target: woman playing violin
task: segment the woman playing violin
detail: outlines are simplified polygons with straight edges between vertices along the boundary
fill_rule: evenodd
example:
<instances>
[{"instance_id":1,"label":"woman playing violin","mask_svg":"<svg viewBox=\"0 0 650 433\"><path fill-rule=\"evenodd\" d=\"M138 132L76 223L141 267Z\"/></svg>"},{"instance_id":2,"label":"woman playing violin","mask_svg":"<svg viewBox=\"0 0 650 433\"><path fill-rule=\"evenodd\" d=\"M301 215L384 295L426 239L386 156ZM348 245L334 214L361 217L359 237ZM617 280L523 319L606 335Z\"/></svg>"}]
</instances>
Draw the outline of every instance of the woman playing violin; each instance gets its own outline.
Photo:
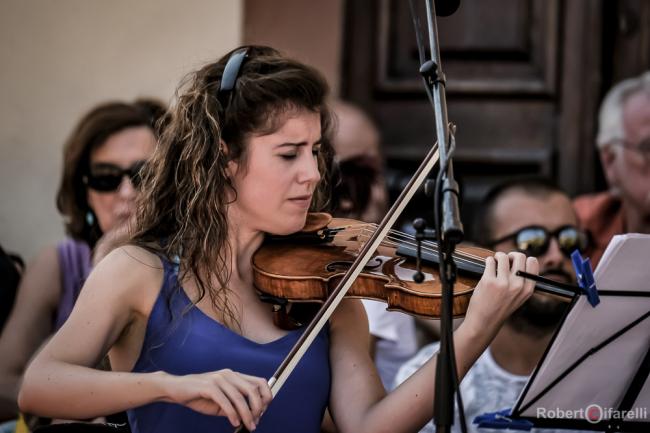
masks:
<instances>
[{"instance_id":1,"label":"woman playing violin","mask_svg":"<svg viewBox=\"0 0 650 433\"><path fill-rule=\"evenodd\" d=\"M432 417L435 357L392 393L386 394L368 353L368 323L359 299L343 300L275 399L266 382L303 330L285 331L275 326L270 307L259 299L253 285L251 259L267 234L284 235L299 231L305 223L307 212L325 204L331 118L326 102L327 87L320 73L265 46L235 51L193 73L179 92L179 97L144 180L137 222L131 242L109 254L92 272L69 319L35 359L26 373L19 400L22 411L54 417L80 420L127 409L133 432L173 432L190 429L199 432L233 431L233 425L264 432L318 432L327 406L340 432L415 432ZM460 378L492 340L504 319L531 295L534 283L515 276L517 269L537 273L537 261L520 254L500 254L487 259L485 271L475 290L464 321L454 335ZM92 368L107 352L114 371L99 371Z\"/></svg>"}]
</instances>

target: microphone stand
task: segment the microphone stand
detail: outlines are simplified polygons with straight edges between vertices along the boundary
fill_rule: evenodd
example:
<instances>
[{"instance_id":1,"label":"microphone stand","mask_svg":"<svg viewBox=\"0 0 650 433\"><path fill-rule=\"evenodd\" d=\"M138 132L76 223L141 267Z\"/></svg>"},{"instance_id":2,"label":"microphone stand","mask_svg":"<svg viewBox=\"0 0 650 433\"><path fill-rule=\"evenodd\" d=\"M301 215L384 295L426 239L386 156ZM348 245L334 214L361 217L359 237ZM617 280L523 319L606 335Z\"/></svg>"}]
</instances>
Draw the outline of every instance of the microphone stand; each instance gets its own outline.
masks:
<instances>
[{"instance_id":1,"label":"microphone stand","mask_svg":"<svg viewBox=\"0 0 650 433\"><path fill-rule=\"evenodd\" d=\"M445 77L441 68L435 7L432 0L425 0L426 4L429 41L431 59L424 61L424 56L415 9L411 1L411 10L415 22L421 62L420 72L423 78L428 97L433 106L436 124L436 131L440 156L440 168L435 185L434 204L435 231L439 247L439 272L442 285L441 330L440 349L438 353L434 399L434 418L437 433L449 433L454 420L454 394L458 385L453 338L452 305L453 299L453 289L456 279L456 267L452 255L456 246L463 238L463 226L460 220L458 200L459 189L453 173L452 157L455 146L454 133L455 128L448 123L445 89ZM420 239L425 239L424 224L420 221L415 225ZM459 405L462 431L466 431L461 402L459 394ZM414 281L422 280L423 276L418 268ZM428 184L427 193L431 195L432 184Z\"/></svg>"}]
</instances>

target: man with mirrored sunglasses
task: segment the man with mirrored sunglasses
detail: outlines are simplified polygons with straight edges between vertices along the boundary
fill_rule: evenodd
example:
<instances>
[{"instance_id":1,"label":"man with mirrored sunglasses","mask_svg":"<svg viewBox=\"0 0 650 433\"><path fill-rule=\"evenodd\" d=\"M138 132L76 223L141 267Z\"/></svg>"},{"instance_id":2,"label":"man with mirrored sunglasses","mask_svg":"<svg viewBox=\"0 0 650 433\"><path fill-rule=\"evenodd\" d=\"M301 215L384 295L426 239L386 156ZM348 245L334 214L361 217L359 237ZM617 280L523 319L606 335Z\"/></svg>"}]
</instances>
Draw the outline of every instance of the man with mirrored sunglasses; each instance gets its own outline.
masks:
<instances>
[{"instance_id":1,"label":"man with mirrored sunglasses","mask_svg":"<svg viewBox=\"0 0 650 433\"><path fill-rule=\"evenodd\" d=\"M604 173L609 187L608 191L579 197L573 202L583 228L588 230L593 240L592 244L587 252L595 267L612 237L617 234L626 233L650 233L650 70L640 76L622 81L611 89L604 99L600 109L598 134L596 140Z\"/></svg>"},{"instance_id":2,"label":"man with mirrored sunglasses","mask_svg":"<svg viewBox=\"0 0 650 433\"><path fill-rule=\"evenodd\" d=\"M477 241L482 246L503 252L518 250L538 258L541 275L564 282L574 282L574 275L569 255L574 249L586 248L586 236L577 226L578 221L569 198L564 192L545 180L536 178L528 178L509 181L492 188L481 203L476 230L478 234ZM536 293L506 321L491 344L466 375L460 386L463 399L468 431L480 432L472 421L478 415L512 407L535 367L539 363L556 327L565 313L568 303L551 295ZM425 347L399 370L395 383L402 383L424 362L438 350L438 342ZM461 431L457 412L452 429L454 433ZM421 431L430 433L435 432L434 424L430 423ZM545 433L552 430L534 430Z\"/></svg>"},{"instance_id":3,"label":"man with mirrored sunglasses","mask_svg":"<svg viewBox=\"0 0 650 433\"><path fill-rule=\"evenodd\" d=\"M568 225L560 226L554 230L547 230L544 226L538 225L532 225L521 228L513 232L498 239L489 242L490 248L505 242L513 242L517 250L524 253L529 256L533 256L538 257L547 254L548 250L551 246L551 242L554 238L559 249L565 256L570 258L573 251L578 250L582 252L586 250L588 244L587 235L581 230L574 225Z\"/></svg>"}]
</instances>

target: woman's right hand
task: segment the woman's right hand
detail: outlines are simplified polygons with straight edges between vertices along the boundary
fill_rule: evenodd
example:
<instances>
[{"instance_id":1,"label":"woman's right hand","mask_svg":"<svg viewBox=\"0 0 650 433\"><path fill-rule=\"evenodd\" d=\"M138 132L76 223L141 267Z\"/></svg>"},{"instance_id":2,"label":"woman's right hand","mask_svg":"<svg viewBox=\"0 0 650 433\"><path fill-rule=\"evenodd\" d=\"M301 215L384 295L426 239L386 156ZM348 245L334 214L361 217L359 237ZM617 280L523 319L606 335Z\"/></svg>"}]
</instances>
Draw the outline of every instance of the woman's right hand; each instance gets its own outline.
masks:
<instances>
[{"instance_id":1,"label":"woman's right hand","mask_svg":"<svg viewBox=\"0 0 650 433\"><path fill-rule=\"evenodd\" d=\"M167 392L169 401L183 405L203 414L218 416L226 416L234 427L238 427L242 421L250 432L255 429L261 415L265 411L272 399L271 389L265 379L236 372L227 369L214 372L181 376L170 376Z\"/></svg>"}]
</instances>

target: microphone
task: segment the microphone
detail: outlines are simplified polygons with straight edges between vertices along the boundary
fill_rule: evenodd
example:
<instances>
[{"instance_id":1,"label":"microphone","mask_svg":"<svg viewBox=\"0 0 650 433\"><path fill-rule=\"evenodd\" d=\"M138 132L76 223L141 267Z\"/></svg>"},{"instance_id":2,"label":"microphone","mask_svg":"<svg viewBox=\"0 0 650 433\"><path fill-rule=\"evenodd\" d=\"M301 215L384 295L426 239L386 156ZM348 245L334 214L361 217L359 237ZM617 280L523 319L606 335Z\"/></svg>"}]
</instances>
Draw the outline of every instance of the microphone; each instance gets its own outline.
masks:
<instances>
[{"instance_id":1,"label":"microphone","mask_svg":"<svg viewBox=\"0 0 650 433\"><path fill-rule=\"evenodd\" d=\"M444 17L452 15L460 6L460 0L435 0L435 5L436 15L439 16Z\"/></svg>"}]
</instances>

